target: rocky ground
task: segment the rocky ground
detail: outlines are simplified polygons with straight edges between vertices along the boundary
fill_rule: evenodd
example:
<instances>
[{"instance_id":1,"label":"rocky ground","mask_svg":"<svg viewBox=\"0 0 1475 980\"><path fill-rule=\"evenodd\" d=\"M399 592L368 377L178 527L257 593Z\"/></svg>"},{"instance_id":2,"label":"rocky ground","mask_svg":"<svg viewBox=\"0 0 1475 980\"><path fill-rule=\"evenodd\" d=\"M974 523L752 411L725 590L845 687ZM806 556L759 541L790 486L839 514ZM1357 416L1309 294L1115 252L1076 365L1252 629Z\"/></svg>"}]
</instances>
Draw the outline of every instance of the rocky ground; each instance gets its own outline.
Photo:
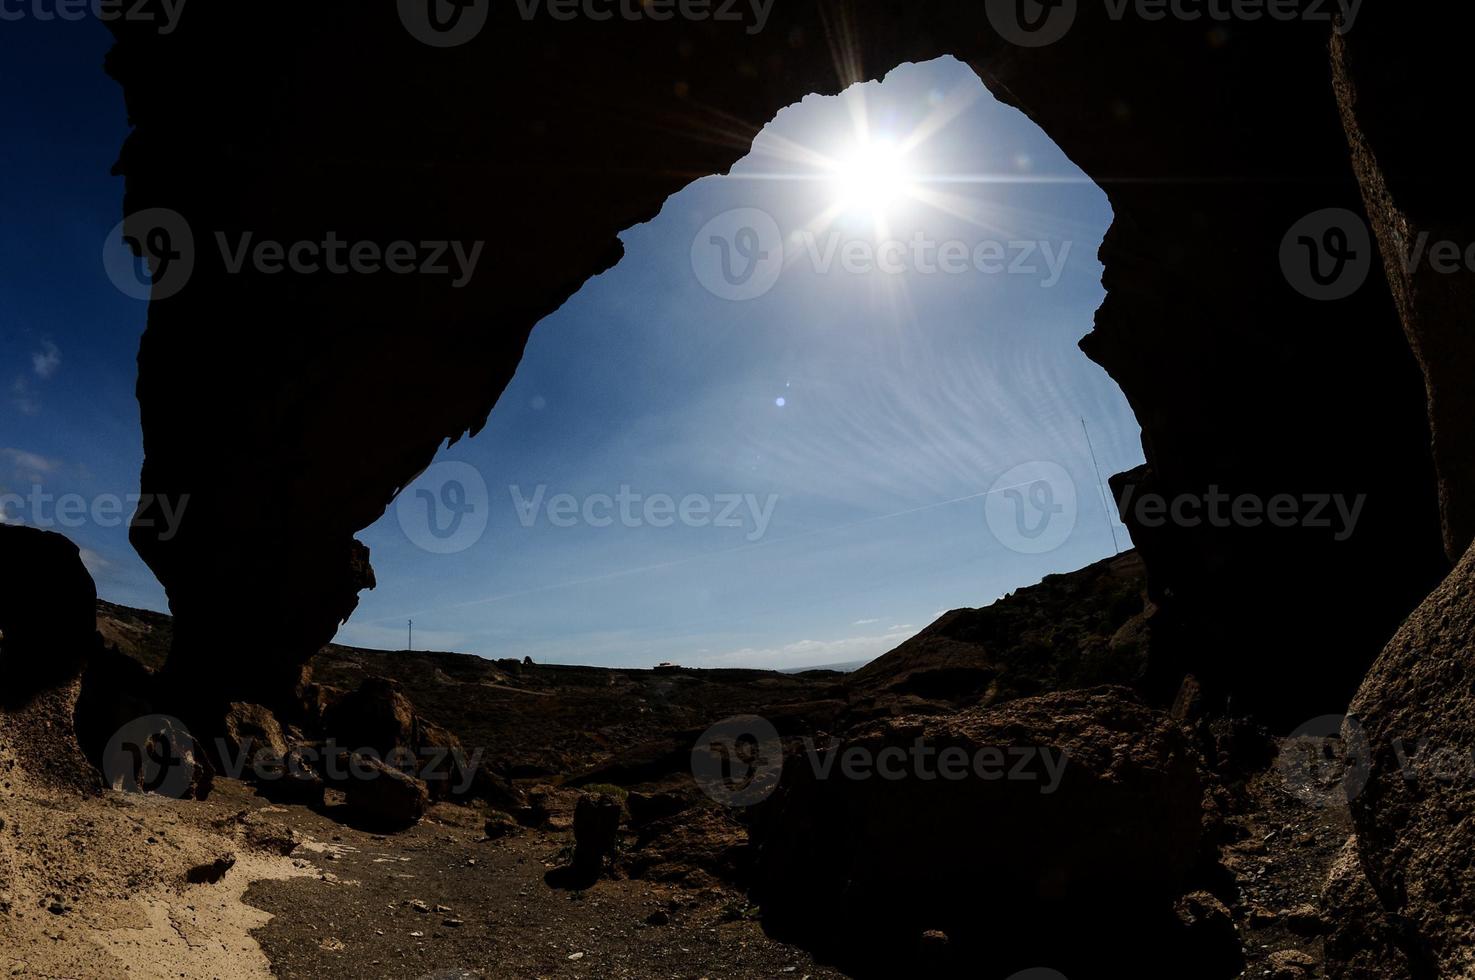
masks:
<instances>
[{"instance_id":1,"label":"rocky ground","mask_svg":"<svg viewBox=\"0 0 1475 980\"><path fill-rule=\"evenodd\" d=\"M802 977L888 975L889 966L833 956L755 904L775 870L757 861L758 844L771 845L793 785L750 811L708 797L692 777L692 746L706 727L730 715L759 714L773 723L791 762L802 746L926 730L991 731L1030 741L1029 718L1060 718L1086 703L1104 720L1141 715L1124 690L1094 684L1138 679L1153 615L1134 554L1016 592L988 609L955 611L864 672L644 671L538 665L449 654L326 648L314 662L312 696L335 725L356 697L417 739L442 726L483 756L497 783L459 802L431 802L407 829L384 833L332 783L319 801L287 802L273 789L218 776L204 802L96 790L97 774L70 744L78 683L0 715L0 947L12 976L147 977ZM1167 758L1173 792L1204 792L1203 857L1194 864L1191 816L1183 852L1196 890L1177 901L1173 935L1212 951L1217 975L1294 980L1324 976L1323 884L1351 829L1323 768L1310 768L1250 722L1207 714L1186 689L1170 719L1123 727L1115 750L1095 760L1104 784L1140 793L1142 775ZM912 962L929 975L995 976L988 938L965 923L918 934ZM146 668L161 665L172 633L168 617L100 603L98 622L104 641ZM964 812L957 827L931 813L922 876L956 877L966 850L990 862L990 845L947 840L942 834L981 832ZM853 816L857 826L892 819L870 804ZM1032 847L1026 827L1000 849ZM903 819L883 834L912 834L917 820ZM1163 743L1139 736L1153 727L1174 736ZM1133 797L1108 796L1109 805L1134 807ZM288 741L307 739L291 724Z\"/></svg>"}]
</instances>

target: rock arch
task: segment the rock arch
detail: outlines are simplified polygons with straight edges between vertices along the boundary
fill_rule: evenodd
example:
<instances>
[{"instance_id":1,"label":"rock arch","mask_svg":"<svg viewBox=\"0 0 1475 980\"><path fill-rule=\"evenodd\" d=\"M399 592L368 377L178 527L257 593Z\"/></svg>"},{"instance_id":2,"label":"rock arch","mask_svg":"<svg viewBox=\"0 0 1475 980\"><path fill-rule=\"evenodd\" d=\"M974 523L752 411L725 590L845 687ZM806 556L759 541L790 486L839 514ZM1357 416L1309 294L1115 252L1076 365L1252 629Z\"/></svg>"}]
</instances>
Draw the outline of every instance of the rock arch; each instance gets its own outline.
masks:
<instances>
[{"instance_id":1,"label":"rock arch","mask_svg":"<svg viewBox=\"0 0 1475 980\"><path fill-rule=\"evenodd\" d=\"M1074 26L1054 45L1019 48L998 37L987 4L954 0L776 0L766 22L555 19L546 8L495 3L481 33L460 47L429 47L407 30L395 3L325 0L277 7L223 2L189 9L168 36L139 21L117 21L109 69L123 86L134 130L119 159L130 213L161 206L183 214L196 238L194 275L177 295L152 302L139 360L147 493L190 496L188 516L172 538L140 522L132 540L168 590L178 629L170 673L192 690L265 701L349 616L373 572L353 534L371 523L445 442L479 430L513 372L532 326L621 256L617 232L655 214L668 196L697 177L727 171L779 107L945 53L971 64L995 96L1024 110L1107 192L1117 218L1102 249L1108 295L1082 347L1121 384L1142 426L1147 468L1118 478L1118 486L1202 495L1211 486L1248 492L1368 494L1355 537L1245 529L1134 529L1165 611L1160 680L1164 695L1190 669L1213 689L1287 723L1342 707L1382 642L1445 570L1422 380L1380 268L1352 299L1316 303L1290 288L1277 261L1281 237L1300 216L1323 207L1363 208L1331 82L1328 23L1263 21L1232 24L1114 19L1107 4L1080 3ZM227 269L213 238L247 231L274 240L489 240L486 272L459 291L411 277L309 277Z\"/></svg>"}]
</instances>

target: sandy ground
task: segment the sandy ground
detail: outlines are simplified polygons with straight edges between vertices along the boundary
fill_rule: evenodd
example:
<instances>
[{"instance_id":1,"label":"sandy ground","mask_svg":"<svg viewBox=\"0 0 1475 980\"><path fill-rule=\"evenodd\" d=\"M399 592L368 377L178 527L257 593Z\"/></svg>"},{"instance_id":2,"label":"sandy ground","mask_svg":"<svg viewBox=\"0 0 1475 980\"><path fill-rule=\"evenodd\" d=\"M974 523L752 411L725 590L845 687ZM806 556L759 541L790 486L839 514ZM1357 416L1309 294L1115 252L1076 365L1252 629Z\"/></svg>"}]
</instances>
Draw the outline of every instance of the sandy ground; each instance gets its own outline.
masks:
<instances>
[{"instance_id":1,"label":"sandy ground","mask_svg":"<svg viewBox=\"0 0 1475 980\"><path fill-rule=\"evenodd\" d=\"M314 874L309 862L259 850L245 842L249 826L231 818L226 799L202 803L88 790L67 752L40 769L31 764L37 753L57 748L74 691L53 694L25 711L0 716L0 964L5 975L17 977L119 978L212 977L230 980L272 977L269 961L250 932L268 923L270 915L242 901L252 881L288 879ZM228 855L236 859L232 870L216 884L187 884L187 870Z\"/></svg>"}]
</instances>

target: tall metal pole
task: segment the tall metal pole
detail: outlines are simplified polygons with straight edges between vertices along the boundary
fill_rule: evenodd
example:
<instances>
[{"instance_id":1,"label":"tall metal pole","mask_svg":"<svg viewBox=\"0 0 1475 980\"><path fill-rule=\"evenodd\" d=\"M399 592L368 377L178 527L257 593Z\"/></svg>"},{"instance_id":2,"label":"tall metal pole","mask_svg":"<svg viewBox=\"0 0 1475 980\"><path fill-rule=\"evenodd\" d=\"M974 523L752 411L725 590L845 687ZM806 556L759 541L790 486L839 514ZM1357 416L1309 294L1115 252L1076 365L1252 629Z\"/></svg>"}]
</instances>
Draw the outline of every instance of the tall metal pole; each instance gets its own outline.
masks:
<instances>
[{"instance_id":1,"label":"tall metal pole","mask_svg":"<svg viewBox=\"0 0 1475 980\"><path fill-rule=\"evenodd\" d=\"M413 650L413 619L408 619L408 633L407 650Z\"/></svg>"},{"instance_id":2,"label":"tall metal pole","mask_svg":"<svg viewBox=\"0 0 1475 980\"><path fill-rule=\"evenodd\" d=\"M1113 543L1115 553L1120 555L1120 549L1110 509L1105 502L1111 499L1101 472L1085 418L1081 417L1081 422L1085 436L1095 472L1098 478L1098 490L1103 494L1103 511Z\"/></svg>"}]
</instances>

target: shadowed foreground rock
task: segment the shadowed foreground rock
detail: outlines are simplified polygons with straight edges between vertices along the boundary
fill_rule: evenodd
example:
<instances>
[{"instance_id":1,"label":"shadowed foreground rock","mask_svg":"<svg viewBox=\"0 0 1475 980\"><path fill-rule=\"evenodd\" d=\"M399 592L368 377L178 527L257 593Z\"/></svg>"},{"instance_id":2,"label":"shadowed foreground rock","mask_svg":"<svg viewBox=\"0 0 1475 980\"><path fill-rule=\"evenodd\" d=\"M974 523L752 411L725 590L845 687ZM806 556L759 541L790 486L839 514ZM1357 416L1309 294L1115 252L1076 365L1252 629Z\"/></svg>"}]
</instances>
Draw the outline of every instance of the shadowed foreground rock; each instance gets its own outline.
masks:
<instances>
[{"instance_id":1,"label":"shadowed foreground rock","mask_svg":"<svg viewBox=\"0 0 1475 980\"><path fill-rule=\"evenodd\" d=\"M1475 869L1469 858L1475 847L1475 755L1475 716L1470 692L1475 689L1475 552L1472 548L1449 577L1402 626L1369 673L1350 710L1366 738L1366 785L1351 801L1359 858L1372 888L1389 917L1405 923L1404 947L1415 976L1465 977L1475 975ZM1331 901L1347 903L1348 879L1333 875L1328 888ZM1357 977L1344 962L1334 976Z\"/></svg>"},{"instance_id":2,"label":"shadowed foreground rock","mask_svg":"<svg viewBox=\"0 0 1475 980\"><path fill-rule=\"evenodd\" d=\"M344 792L347 805L356 823L382 830L400 830L414 825L424 816L430 805L430 796L424 783L372 756L345 752L338 756L333 766L326 767L332 786Z\"/></svg>"},{"instance_id":3,"label":"shadowed foreground rock","mask_svg":"<svg viewBox=\"0 0 1475 980\"><path fill-rule=\"evenodd\" d=\"M0 522L0 704L18 704L45 687L69 680L96 645L96 591L91 577L83 565L78 547L61 534Z\"/></svg>"},{"instance_id":4,"label":"shadowed foreground rock","mask_svg":"<svg viewBox=\"0 0 1475 980\"><path fill-rule=\"evenodd\" d=\"M1014 701L999 708L970 710L946 719L901 718L864 726L838 743L828 776L816 775L809 758L790 756L780 788L755 835L760 843L755 894L775 935L816 946L863 969L913 952L925 931L940 930L963 959L982 955L999 976L1045 961L1073 976L1063 932L1094 971L1113 949L1128 949L1124 963L1141 976L1147 948L1173 959L1174 900L1184 892L1201 856L1203 791L1198 756L1181 730L1165 716L1142 705L1124 688L1099 688ZM877 761L869 778L847 778L842 768L851 756ZM1215 975L1180 963L1185 977ZM901 778L883 778L882 768L905 771Z\"/></svg>"}]
</instances>

